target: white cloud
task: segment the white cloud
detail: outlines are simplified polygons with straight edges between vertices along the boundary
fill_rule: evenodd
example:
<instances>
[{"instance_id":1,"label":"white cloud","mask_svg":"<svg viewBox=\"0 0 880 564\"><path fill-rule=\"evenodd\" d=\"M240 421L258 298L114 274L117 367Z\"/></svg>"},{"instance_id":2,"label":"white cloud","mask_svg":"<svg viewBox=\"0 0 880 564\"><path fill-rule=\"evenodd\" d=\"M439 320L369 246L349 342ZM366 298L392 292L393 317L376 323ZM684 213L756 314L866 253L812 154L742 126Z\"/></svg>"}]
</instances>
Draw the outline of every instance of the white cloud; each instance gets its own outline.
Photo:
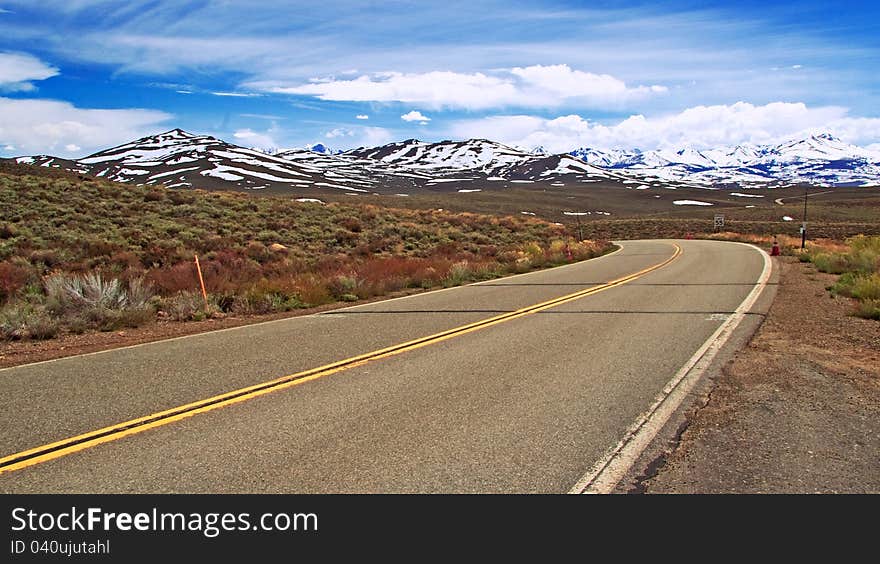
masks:
<instances>
[{"instance_id":1,"label":"white cloud","mask_svg":"<svg viewBox=\"0 0 880 564\"><path fill-rule=\"evenodd\" d=\"M423 73L386 72L360 76L349 80L339 80L335 78L313 78L308 84L292 85L278 81L259 81L246 84L246 88L278 93L313 96L322 100L345 101L399 102L423 105L434 109L457 108L476 110L509 106L532 107L553 107L572 102L591 107L620 107L632 101L667 93L667 87L657 85L629 87L622 80L606 74L595 74L572 69L564 65L539 65L498 71L492 75L477 72L468 74L448 71L435 71Z\"/></svg>"},{"instance_id":2,"label":"white cloud","mask_svg":"<svg viewBox=\"0 0 880 564\"><path fill-rule=\"evenodd\" d=\"M211 93L212 95L222 97L244 97L242 98L251 97L255 97L260 94L252 93L230 92L216 91Z\"/></svg>"},{"instance_id":3,"label":"white cloud","mask_svg":"<svg viewBox=\"0 0 880 564\"><path fill-rule=\"evenodd\" d=\"M410 122L417 121L423 123L423 124L428 122L432 119L415 110L414 110L400 116L403 121Z\"/></svg>"},{"instance_id":4,"label":"white cloud","mask_svg":"<svg viewBox=\"0 0 880 564\"><path fill-rule=\"evenodd\" d=\"M17 91L29 91L35 89L30 81L43 80L59 74L59 70L44 63L31 55L19 53L0 53L0 91L12 92Z\"/></svg>"},{"instance_id":5,"label":"white cloud","mask_svg":"<svg viewBox=\"0 0 880 564\"><path fill-rule=\"evenodd\" d=\"M58 156L83 156L73 151L68 150L67 146L74 145L87 151L99 150L154 133L161 129L161 124L174 116L160 111L140 109L118 109L110 110L78 108L67 102L48 100L25 100L0 97L0 144L16 146L19 151L27 153L46 153Z\"/></svg>"},{"instance_id":6,"label":"white cloud","mask_svg":"<svg viewBox=\"0 0 880 564\"><path fill-rule=\"evenodd\" d=\"M354 136L354 132L350 130L342 128L336 128L325 133L324 136L329 139L344 137L350 137Z\"/></svg>"},{"instance_id":7,"label":"white cloud","mask_svg":"<svg viewBox=\"0 0 880 564\"><path fill-rule=\"evenodd\" d=\"M343 127L338 127L323 133L323 137L327 139L333 139L333 146L338 149L345 150L358 147L372 147L387 144L394 140L394 136L389 130L378 127L355 127L351 128Z\"/></svg>"},{"instance_id":8,"label":"white cloud","mask_svg":"<svg viewBox=\"0 0 880 564\"><path fill-rule=\"evenodd\" d=\"M279 146L272 137L269 132L260 133L248 128L240 129L233 133L233 137L240 142L250 147L256 147L262 149L273 149Z\"/></svg>"},{"instance_id":9,"label":"white cloud","mask_svg":"<svg viewBox=\"0 0 880 564\"><path fill-rule=\"evenodd\" d=\"M503 80L480 73L466 74L443 71L413 73L387 72L365 75L351 80L313 79L312 83L296 86L269 82L247 84L252 88L278 93L314 96L322 100L345 101L363 101L420 103L434 108L444 107L489 108L504 105L504 100L512 98L516 93L515 86Z\"/></svg>"},{"instance_id":10,"label":"white cloud","mask_svg":"<svg viewBox=\"0 0 880 564\"><path fill-rule=\"evenodd\" d=\"M81 150L81 147L75 144L72 143L70 144L65 145L65 150L72 153L75 153Z\"/></svg>"},{"instance_id":11,"label":"white cloud","mask_svg":"<svg viewBox=\"0 0 880 564\"><path fill-rule=\"evenodd\" d=\"M580 147L613 148L677 148L688 145L699 149L748 143L777 143L798 135L828 131L851 143L862 144L880 141L880 118L849 117L847 109L839 107L808 107L802 103L776 102L760 106L739 102L731 105L697 106L675 114L653 117L635 115L611 125L597 123L574 114L550 119L527 115L495 116L479 119L458 121L449 132L456 138L482 137L525 147L543 146L552 152L564 152Z\"/></svg>"},{"instance_id":12,"label":"white cloud","mask_svg":"<svg viewBox=\"0 0 880 564\"><path fill-rule=\"evenodd\" d=\"M555 97L560 99L571 98L581 98L593 101L595 105L611 105L656 94L666 93L668 89L660 85L629 87L623 81L607 74L595 74L571 69L567 64L543 66L539 65L512 69L511 73L521 79L526 89L537 99L545 97L549 100Z\"/></svg>"},{"instance_id":13,"label":"white cloud","mask_svg":"<svg viewBox=\"0 0 880 564\"><path fill-rule=\"evenodd\" d=\"M356 119L361 120L367 120L369 119L369 115L363 114L358 114L357 116L356 114Z\"/></svg>"},{"instance_id":14,"label":"white cloud","mask_svg":"<svg viewBox=\"0 0 880 564\"><path fill-rule=\"evenodd\" d=\"M386 129L378 127L364 127L359 136L358 145L372 147L390 143L393 139L392 133Z\"/></svg>"}]
</instances>

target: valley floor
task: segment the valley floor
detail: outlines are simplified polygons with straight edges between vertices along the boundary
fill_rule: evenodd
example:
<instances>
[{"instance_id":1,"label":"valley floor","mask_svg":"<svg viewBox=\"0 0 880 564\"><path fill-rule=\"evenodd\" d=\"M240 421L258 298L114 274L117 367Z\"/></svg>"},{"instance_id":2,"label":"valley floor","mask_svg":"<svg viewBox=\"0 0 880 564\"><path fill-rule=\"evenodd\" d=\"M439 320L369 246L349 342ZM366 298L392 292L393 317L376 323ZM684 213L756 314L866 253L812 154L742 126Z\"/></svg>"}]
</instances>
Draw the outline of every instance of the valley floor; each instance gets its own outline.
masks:
<instances>
[{"instance_id":1,"label":"valley floor","mask_svg":"<svg viewBox=\"0 0 880 564\"><path fill-rule=\"evenodd\" d=\"M692 415L676 449L662 461L656 474L640 483L634 491L654 493L880 493L880 323L850 316L852 305L848 298L832 298L825 288L837 277L816 272L812 265L799 263L791 257L782 257L780 287L766 320L747 347L738 353L716 381L705 405Z\"/></svg>"}]
</instances>

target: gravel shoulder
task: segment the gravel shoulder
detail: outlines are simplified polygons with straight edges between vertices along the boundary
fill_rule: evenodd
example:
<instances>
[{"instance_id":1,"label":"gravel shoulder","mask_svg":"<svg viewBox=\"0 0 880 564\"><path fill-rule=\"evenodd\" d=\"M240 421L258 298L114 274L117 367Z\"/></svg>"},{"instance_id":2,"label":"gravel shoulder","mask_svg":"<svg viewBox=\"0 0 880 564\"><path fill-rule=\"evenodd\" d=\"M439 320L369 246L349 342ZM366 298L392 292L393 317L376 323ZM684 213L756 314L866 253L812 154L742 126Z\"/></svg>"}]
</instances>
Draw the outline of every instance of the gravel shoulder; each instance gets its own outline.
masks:
<instances>
[{"instance_id":1,"label":"gravel shoulder","mask_svg":"<svg viewBox=\"0 0 880 564\"><path fill-rule=\"evenodd\" d=\"M880 493L880 323L851 316L852 302L845 298L833 298L826 289L837 277L817 272L812 265L800 263L788 256L776 262L781 271L779 291L764 323L748 345L728 363L712 389L705 406L691 413L677 448L656 464L656 473L642 482L635 491L652 493Z\"/></svg>"}]
</instances>

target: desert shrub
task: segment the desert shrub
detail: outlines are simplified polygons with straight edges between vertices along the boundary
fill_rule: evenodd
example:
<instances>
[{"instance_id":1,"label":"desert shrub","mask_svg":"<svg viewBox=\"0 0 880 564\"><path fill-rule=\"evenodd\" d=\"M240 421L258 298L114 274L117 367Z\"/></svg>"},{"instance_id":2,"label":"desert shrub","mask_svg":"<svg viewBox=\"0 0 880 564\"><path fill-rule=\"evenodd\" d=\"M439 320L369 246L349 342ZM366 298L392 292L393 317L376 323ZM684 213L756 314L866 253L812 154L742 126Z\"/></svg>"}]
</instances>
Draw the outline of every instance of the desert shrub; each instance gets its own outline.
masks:
<instances>
[{"instance_id":1,"label":"desert shrub","mask_svg":"<svg viewBox=\"0 0 880 564\"><path fill-rule=\"evenodd\" d=\"M164 295L172 295L182 291L190 291L199 287L198 279L194 262L187 261L164 267L152 269L147 276L148 279L158 292Z\"/></svg>"},{"instance_id":2,"label":"desert shrub","mask_svg":"<svg viewBox=\"0 0 880 564\"><path fill-rule=\"evenodd\" d=\"M832 292L861 300L873 300L880 299L880 274L875 274L867 275L851 272L843 274L832 287Z\"/></svg>"},{"instance_id":3,"label":"desert shrub","mask_svg":"<svg viewBox=\"0 0 880 564\"><path fill-rule=\"evenodd\" d=\"M880 299L869 299L857 303L855 315L867 319L880 320Z\"/></svg>"},{"instance_id":4,"label":"desert shrub","mask_svg":"<svg viewBox=\"0 0 880 564\"><path fill-rule=\"evenodd\" d=\"M191 204L195 202L196 198L193 194L185 192L178 190L172 190L168 192L168 199L175 205L180 205Z\"/></svg>"},{"instance_id":5,"label":"desert shrub","mask_svg":"<svg viewBox=\"0 0 880 564\"><path fill-rule=\"evenodd\" d=\"M148 191L144 193L143 200L146 202L156 202L164 200L165 196L163 191L153 189Z\"/></svg>"},{"instance_id":6,"label":"desert shrub","mask_svg":"<svg viewBox=\"0 0 880 564\"><path fill-rule=\"evenodd\" d=\"M335 245L342 247L350 246L356 243L359 239L358 233L341 229L335 232L334 241ZM367 254L366 250L363 254Z\"/></svg>"},{"instance_id":7,"label":"desert shrub","mask_svg":"<svg viewBox=\"0 0 880 564\"><path fill-rule=\"evenodd\" d=\"M858 300L855 315L871 319L880 318L878 307L880 303L880 236L870 236L859 235L846 240L846 248L831 252L804 253L800 255L801 261L805 255L821 272L841 275L834 284L828 288L833 294L846 296Z\"/></svg>"},{"instance_id":8,"label":"desert shrub","mask_svg":"<svg viewBox=\"0 0 880 564\"><path fill-rule=\"evenodd\" d=\"M330 279L327 285L329 292L335 297L339 297L346 295L356 294L359 287L359 280L354 276L340 274Z\"/></svg>"},{"instance_id":9,"label":"desert shrub","mask_svg":"<svg viewBox=\"0 0 880 564\"><path fill-rule=\"evenodd\" d=\"M64 258L60 252L54 249L41 249L30 252L28 259L31 264L41 266L47 269L51 269L60 265L64 262Z\"/></svg>"},{"instance_id":10,"label":"desert shrub","mask_svg":"<svg viewBox=\"0 0 880 564\"><path fill-rule=\"evenodd\" d=\"M347 217L341 219L338 223L339 226L351 232L358 233L362 231L362 226L361 222L357 218L351 217Z\"/></svg>"},{"instance_id":11,"label":"desert shrub","mask_svg":"<svg viewBox=\"0 0 880 564\"><path fill-rule=\"evenodd\" d=\"M60 313L71 310L97 308L104 309L121 309L127 306L128 300L126 289L119 279L111 278L105 278L98 273L89 273L84 275L69 275L61 274L50 277L45 280L47 298L52 308Z\"/></svg>"},{"instance_id":12,"label":"desert shrub","mask_svg":"<svg viewBox=\"0 0 880 564\"><path fill-rule=\"evenodd\" d=\"M154 311L151 302L153 292L149 285L141 278L137 277L131 279L126 283L117 278L106 278L98 273L89 273L84 275L55 275L45 279L46 303L47 310L63 325L78 333L90 329L109 331L125 327L136 327L153 319Z\"/></svg>"},{"instance_id":13,"label":"desert shrub","mask_svg":"<svg viewBox=\"0 0 880 564\"><path fill-rule=\"evenodd\" d=\"M184 291L161 300L158 305L162 316L166 316L175 321L200 321L205 319L212 314L214 310L209 301L208 308L205 307L204 297L198 292L188 291Z\"/></svg>"},{"instance_id":14,"label":"desert shrub","mask_svg":"<svg viewBox=\"0 0 880 564\"><path fill-rule=\"evenodd\" d=\"M293 282L300 300L307 306L315 306L333 302L332 296L325 279L313 273L307 273L296 277Z\"/></svg>"},{"instance_id":15,"label":"desert shrub","mask_svg":"<svg viewBox=\"0 0 880 564\"><path fill-rule=\"evenodd\" d=\"M848 271L847 262L843 254L835 253L818 253L811 258L813 263L819 271L832 274L841 274Z\"/></svg>"},{"instance_id":16,"label":"desert shrub","mask_svg":"<svg viewBox=\"0 0 880 564\"><path fill-rule=\"evenodd\" d=\"M257 287L251 289L236 297L232 306L231 311L235 313L244 314L262 314L289 311L304 307L304 305L296 295L288 295L283 292L275 290L267 290Z\"/></svg>"},{"instance_id":17,"label":"desert shrub","mask_svg":"<svg viewBox=\"0 0 880 564\"><path fill-rule=\"evenodd\" d=\"M52 318L45 308L26 303L19 303L0 309L0 338L5 340L34 339L49 339L55 337L58 333L60 328L57 320Z\"/></svg>"},{"instance_id":18,"label":"desert shrub","mask_svg":"<svg viewBox=\"0 0 880 564\"><path fill-rule=\"evenodd\" d=\"M467 261L462 261L455 263L451 266L447 275L443 282L445 287L458 286L464 284L469 281L471 274L470 266Z\"/></svg>"},{"instance_id":19,"label":"desert shrub","mask_svg":"<svg viewBox=\"0 0 880 564\"><path fill-rule=\"evenodd\" d=\"M871 275L858 278L854 284L851 292L854 297L861 300L875 300L880 299L880 274L875 273Z\"/></svg>"},{"instance_id":20,"label":"desert shrub","mask_svg":"<svg viewBox=\"0 0 880 564\"><path fill-rule=\"evenodd\" d=\"M0 225L0 239L9 239L16 236L19 231L17 227L13 224L5 223Z\"/></svg>"},{"instance_id":21,"label":"desert shrub","mask_svg":"<svg viewBox=\"0 0 880 564\"><path fill-rule=\"evenodd\" d=\"M32 276L32 271L25 266L8 261L4 261L0 263L0 304L5 303L22 288L25 286Z\"/></svg>"}]
</instances>

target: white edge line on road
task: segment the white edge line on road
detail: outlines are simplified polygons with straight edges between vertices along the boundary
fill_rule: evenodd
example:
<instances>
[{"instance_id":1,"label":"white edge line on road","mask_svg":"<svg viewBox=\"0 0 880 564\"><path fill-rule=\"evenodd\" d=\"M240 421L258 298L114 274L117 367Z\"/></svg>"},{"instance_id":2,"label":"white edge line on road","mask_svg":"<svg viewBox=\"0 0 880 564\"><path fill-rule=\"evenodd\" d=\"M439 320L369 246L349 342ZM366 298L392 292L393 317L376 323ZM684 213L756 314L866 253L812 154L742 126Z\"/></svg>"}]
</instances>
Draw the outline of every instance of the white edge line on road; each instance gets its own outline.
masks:
<instances>
[{"instance_id":1,"label":"white edge line on road","mask_svg":"<svg viewBox=\"0 0 880 564\"><path fill-rule=\"evenodd\" d=\"M298 319L305 319L324 316L325 312L294 316L219 329L210 330L196 333L141 343L112 348L76 355L67 356L24 364L0 368L0 374L17 369L64 361L73 359L138 348L192 338L204 337L207 335L235 331L273 324L287 322ZM336 313L342 311L370 306L380 303L385 303L454 290L501 281L524 276L535 275L546 272L581 265L614 255L623 250L623 246L617 242L613 243L619 247L614 251L598 257L563 265L464 285L425 291L404 296L338 308L329 311Z\"/></svg>"},{"instance_id":2,"label":"white edge line on road","mask_svg":"<svg viewBox=\"0 0 880 564\"><path fill-rule=\"evenodd\" d=\"M761 254L764 260L763 270L754 287L733 313L704 343L676 374L658 395L652 405L636 419L616 446L609 450L570 490L570 494L596 494L611 493L692 390L711 364L715 357L753 306L766 286L772 272L772 262L766 252L756 246L744 243L737 243L753 248Z\"/></svg>"}]
</instances>

